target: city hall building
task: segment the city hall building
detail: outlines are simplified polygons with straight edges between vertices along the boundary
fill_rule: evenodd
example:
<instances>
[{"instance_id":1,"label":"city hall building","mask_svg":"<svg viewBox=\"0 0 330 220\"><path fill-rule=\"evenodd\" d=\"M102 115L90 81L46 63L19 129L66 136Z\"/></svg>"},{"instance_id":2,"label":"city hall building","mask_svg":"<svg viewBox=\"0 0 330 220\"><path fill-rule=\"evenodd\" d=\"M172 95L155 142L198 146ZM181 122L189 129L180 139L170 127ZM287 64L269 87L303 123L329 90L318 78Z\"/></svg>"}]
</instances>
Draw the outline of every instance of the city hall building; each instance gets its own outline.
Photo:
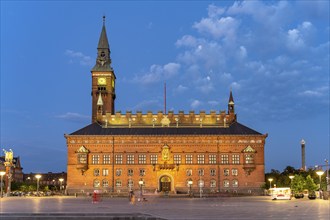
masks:
<instances>
[{"instance_id":1,"label":"city hall building","mask_svg":"<svg viewBox=\"0 0 330 220\"><path fill-rule=\"evenodd\" d=\"M77 193L86 193L98 190L104 193L126 193L130 190L138 190L142 188L144 193L153 193L157 192L176 193L200 192L200 190L207 194L219 192L258 193L262 191L260 187L264 182L264 147L267 134L262 134L238 122L235 107L232 91L229 92L228 109L222 111L198 112L190 111L186 113L182 111L175 113L171 111L166 112L160 111L143 113L139 111L135 113L128 111L124 113L115 110L116 88L116 76L111 65L110 50L104 22L98 44L96 63L91 71L92 83L91 87L92 105L92 123L83 128L65 136L67 143L67 190L68 194Z\"/></svg>"}]
</instances>

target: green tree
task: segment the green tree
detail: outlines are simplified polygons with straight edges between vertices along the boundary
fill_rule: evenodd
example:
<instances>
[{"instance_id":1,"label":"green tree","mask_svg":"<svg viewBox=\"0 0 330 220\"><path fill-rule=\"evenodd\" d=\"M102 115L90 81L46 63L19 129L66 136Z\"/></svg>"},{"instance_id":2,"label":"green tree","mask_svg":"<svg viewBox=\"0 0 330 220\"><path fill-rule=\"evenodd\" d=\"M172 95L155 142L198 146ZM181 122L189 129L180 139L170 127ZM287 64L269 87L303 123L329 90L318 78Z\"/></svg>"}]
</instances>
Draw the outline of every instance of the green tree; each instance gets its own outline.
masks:
<instances>
[{"instance_id":1,"label":"green tree","mask_svg":"<svg viewBox=\"0 0 330 220\"><path fill-rule=\"evenodd\" d=\"M317 190L318 187L317 186L314 182L314 181L310 175L309 174L306 178L305 185L305 189L307 189L309 193L310 194L314 194L314 191Z\"/></svg>"},{"instance_id":2,"label":"green tree","mask_svg":"<svg viewBox=\"0 0 330 220\"><path fill-rule=\"evenodd\" d=\"M294 178L292 180L291 188L293 193L299 193L303 192L303 191L305 187L305 178L301 175L296 174Z\"/></svg>"}]
</instances>

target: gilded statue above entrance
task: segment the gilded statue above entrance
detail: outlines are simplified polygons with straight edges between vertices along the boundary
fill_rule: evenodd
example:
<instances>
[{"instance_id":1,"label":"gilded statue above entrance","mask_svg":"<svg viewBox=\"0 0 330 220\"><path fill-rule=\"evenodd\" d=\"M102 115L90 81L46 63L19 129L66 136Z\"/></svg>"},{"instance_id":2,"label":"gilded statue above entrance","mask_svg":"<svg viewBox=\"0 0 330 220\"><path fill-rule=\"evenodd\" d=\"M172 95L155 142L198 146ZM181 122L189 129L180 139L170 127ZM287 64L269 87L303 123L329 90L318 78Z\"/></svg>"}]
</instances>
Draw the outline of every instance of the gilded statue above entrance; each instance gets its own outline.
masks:
<instances>
[{"instance_id":1,"label":"gilded statue above entrance","mask_svg":"<svg viewBox=\"0 0 330 220\"><path fill-rule=\"evenodd\" d=\"M164 161L168 161L169 159L169 147L165 144L162 148L162 160Z\"/></svg>"}]
</instances>

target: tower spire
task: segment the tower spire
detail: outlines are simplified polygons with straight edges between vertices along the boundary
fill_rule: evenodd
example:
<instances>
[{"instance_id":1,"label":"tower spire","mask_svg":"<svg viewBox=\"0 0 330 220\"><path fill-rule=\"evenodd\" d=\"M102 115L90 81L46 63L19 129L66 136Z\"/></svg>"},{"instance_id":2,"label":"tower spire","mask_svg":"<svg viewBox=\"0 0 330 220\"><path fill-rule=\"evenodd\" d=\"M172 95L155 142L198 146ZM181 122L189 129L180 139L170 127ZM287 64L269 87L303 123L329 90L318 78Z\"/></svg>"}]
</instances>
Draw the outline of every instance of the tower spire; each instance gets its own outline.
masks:
<instances>
[{"instance_id":1,"label":"tower spire","mask_svg":"<svg viewBox=\"0 0 330 220\"><path fill-rule=\"evenodd\" d=\"M230 89L230 92L228 104L228 113L235 113L234 108L234 101L232 93L232 89Z\"/></svg>"}]
</instances>

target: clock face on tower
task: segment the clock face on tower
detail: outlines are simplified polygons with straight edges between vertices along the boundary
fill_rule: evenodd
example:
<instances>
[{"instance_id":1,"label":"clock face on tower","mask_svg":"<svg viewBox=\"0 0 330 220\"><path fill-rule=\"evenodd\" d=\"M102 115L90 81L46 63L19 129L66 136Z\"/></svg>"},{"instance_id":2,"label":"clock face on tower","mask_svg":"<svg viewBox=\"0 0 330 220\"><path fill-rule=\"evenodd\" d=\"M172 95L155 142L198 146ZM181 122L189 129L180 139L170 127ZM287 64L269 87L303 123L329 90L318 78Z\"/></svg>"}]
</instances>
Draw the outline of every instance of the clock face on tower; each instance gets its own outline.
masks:
<instances>
[{"instance_id":1,"label":"clock face on tower","mask_svg":"<svg viewBox=\"0 0 330 220\"><path fill-rule=\"evenodd\" d=\"M98 78L98 85L106 85L106 79L107 78L102 77Z\"/></svg>"}]
</instances>

